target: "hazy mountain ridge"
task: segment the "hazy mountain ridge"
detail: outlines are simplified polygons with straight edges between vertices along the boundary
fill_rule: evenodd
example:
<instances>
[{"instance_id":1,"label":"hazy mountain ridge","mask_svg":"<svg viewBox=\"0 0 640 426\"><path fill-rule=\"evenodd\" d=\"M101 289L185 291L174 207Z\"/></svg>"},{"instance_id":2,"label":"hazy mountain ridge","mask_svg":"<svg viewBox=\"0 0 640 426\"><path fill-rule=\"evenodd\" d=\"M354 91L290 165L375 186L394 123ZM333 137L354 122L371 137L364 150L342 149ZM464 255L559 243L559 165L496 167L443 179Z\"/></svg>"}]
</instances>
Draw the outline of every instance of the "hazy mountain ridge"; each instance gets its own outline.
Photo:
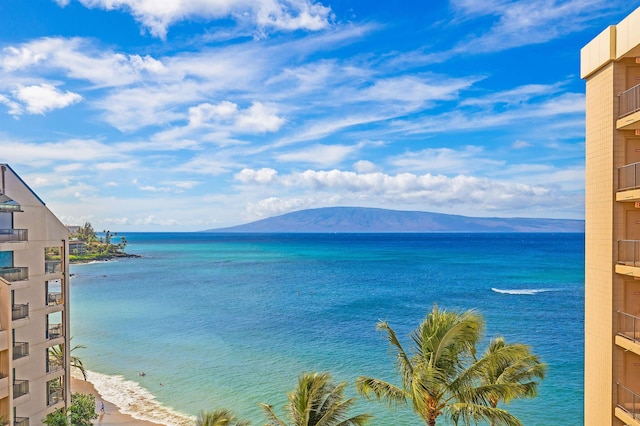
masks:
<instances>
[{"instance_id":1,"label":"hazy mountain ridge","mask_svg":"<svg viewBox=\"0 0 640 426\"><path fill-rule=\"evenodd\" d=\"M205 232L292 233L380 233L391 232L395 233L412 232L418 233L435 232L584 232L584 220L562 219L473 217L416 211L400 211L374 208L352 207L327 207L322 208L302 210L241 225L224 228L206 230Z\"/></svg>"}]
</instances>

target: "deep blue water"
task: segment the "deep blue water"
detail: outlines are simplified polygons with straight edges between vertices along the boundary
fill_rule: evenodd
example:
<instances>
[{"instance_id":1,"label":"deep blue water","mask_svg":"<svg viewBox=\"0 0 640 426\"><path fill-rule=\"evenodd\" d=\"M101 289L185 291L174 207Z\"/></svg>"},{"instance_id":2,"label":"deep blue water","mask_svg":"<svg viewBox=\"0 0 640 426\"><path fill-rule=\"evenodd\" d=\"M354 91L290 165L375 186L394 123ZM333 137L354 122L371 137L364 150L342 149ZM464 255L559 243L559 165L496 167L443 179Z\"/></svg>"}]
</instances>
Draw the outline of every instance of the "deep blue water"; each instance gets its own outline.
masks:
<instances>
[{"instance_id":1,"label":"deep blue water","mask_svg":"<svg viewBox=\"0 0 640 426\"><path fill-rule=\"evenodd\" d=\"M88 346L77 353L89 370L136 381L165 405L192 416L202 409L227 408L259 425L265 420L257 404L264 401L279 409L286 403L286 393L294 387L298 373L305 371L330 371L336 381L349 381L349 394L354 393L353 380L360 375L379 377L399 383L384 335L374 331L377 320L386 319L406 346L410 346L409 335L435 303L446 309L477 309L486 317L486 338L501 335L509 341L530 344L549 366L537 399L515 402L506 407L520 417L525 425L555 425L560 417L565 425L583 425L583 362L584 234L219 234L197 233L127 233L127 251L143 257L85 265L72 265L71 298L73 343ZM375 403L358 402L356 411L374 411L373 425L420 425L410 408L391 413Z\"/></svg>"}]
</instances>

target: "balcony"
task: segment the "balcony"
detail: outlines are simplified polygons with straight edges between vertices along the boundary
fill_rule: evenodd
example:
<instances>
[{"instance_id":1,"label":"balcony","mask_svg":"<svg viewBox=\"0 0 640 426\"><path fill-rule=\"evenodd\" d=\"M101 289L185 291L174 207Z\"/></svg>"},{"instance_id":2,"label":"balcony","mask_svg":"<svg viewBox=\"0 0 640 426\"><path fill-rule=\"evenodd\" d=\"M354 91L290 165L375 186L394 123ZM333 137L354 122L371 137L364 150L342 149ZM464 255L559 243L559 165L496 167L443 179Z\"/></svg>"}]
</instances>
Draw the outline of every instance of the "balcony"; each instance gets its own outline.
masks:
<instances>
[{"instance_id":1,"label":"balcony","mask_svg":"<svg viewBox=\"0 0 640 426\"><path fill-rule=\"evenodd\" d=\"M15 417L14 422L14 426L29 426L29 418L27 417Z\"/></svg>"},{"instance_id":2,"label":"balcony","mask_svg":"<svg viewBox=\"0 0 640 426\"><path fill-rule=\"evenodd\" d=\"M631 351L639 355L640 355L640 318L633 315L618 311L617 314L617 334L615 337L615 343L626 350Z\"/></svg>"},{"instance_id":3,"label":"balcony","mask_svg":"<svg viewBox=\"0 0 640 426\"><path fill-rule=\"evenodd\" d=\"M45 263L45 273L48 274L57 274L62 273L62 261L60 260L46 260Z\"/></svg>"},{"instance_id":4,"label":"balcony","mask_svg":"<svg viewBox=\"0 0 640 426\"><path fill-rule=\"evenodd\" d=\"M6 281L11 282L26 280L29 278L28 267L0 267L0 277L4 278Z\"/></svg>"},{"instance_id":5,"label":"balcony","mask_svg":"<svg viewBox=\"0 0 640 426\"><path fill-rule=\"evenodd\" d=\"M616 195L616 201L624 202L625 201L629 202L640 201L640 163L633 163L618 168L618 187Z\"/></svg>"},{"instance_id":6,"label":"balcony","mask_svg":"<svg viewBox=\"0 0 640 426\"><path fill-rule=\"evenodd\" d=\"M15 399L28 394L29 392L29 381L27 380L14 380L13 387L13 398Z\"/></svg>"},{"instance_id":7,"label":"balcony","mask_svg":"<svg viewBox=\"0 0 640 426\"><path fill-rule=\"evenodd\" d=\"M640 85L637 85L629 89L619 95L619 112L618 119L616 123L616 128L619 130L627 130L640 129Z\"/></svg>"},{"instance_id":8,"label":"balcony","mask_svg":"<svg viewBox=\"0 0 640 426\"><path fill-rule=\"evenodd\" d=\"M21 358L25 357L29 355L29 343L27 342L14 342L13 347L13 359L14 361Z\"/></svg>"},{"instance_id":9,"label":"balcony","mask_svg":"<svg viewBox=\"0 0 640 426\"><path fill-rule=\"evenodd\" d=\"M615 272L623 275L635 277L640 277L640 240L618 240L618 260L615 266Z\"/></svg>"},{"instance_id":10,"label":"balcony","mask_svg":"<svg viewBox=\"0 0 640 426\"><path fill-rule=\"evenodd\" d=\"M29 305L28 303L26 304L14 304L12 307L12 320L14 321L26 318L29 316Z\"/></svg>"},{"instance_id":11,"label":"balcony","mask_svg":"<svg viewBox=\"0 0 640 426\"><path fill-rule=\"evenodd\" d=\"M0 229L0 243L11 242L24 242L28 241L28 229Z\"/></svg>"},{"instance_id":12,"label":"balcony","mask_svg":"<svg viewBox=\"0 0 640 426\"><path fill-rule=\"evenodd\" d=\"M47 374L54 373L63 369L64 367L62 361L50 355L47 360L46 369Z\"/></svg>"},{"instance_id":13,"label":"balcony","mask_svg":"<svg viewBox=\"0 0 640 426\"><path fill-rule=\"evenodd\" d=\"M49 292L47 296L47 305L50 306L55 306L62 305L63 303L63 297L61 292Z\"/></svg>"},{"instance_id":14,"label":"balcony","mask_svg":"<svg viewBox=\"0 0 640 426\"><path fill-rule=\"evenodd\" d=\"M615 412L615 416L619 419L623 421L625 425L632 426L640 426L640 396L620 383L617 383L617 398Z\"/></svg>"},{"instance_id":15,"label":"balcony","mask_svg":"<svg viewBox=\"0 0 640 426\"><path fill-rule=\"evenodd\" d=\"M47 406L51 406L63 401L63 389L60 387L57 387L49 389L49 392L47 396Z\"/></svg>"},{"instance_id":16,"label":"balcony","mask_svg":"<svg viewBox=\"0 0 640 426\"><path fill-rule=\"evenodd\" d=\"M50 324L47 330L47 339L50 340L62 337L63 335L63 331L62 324Z\"/></svg>"}]
</instances>

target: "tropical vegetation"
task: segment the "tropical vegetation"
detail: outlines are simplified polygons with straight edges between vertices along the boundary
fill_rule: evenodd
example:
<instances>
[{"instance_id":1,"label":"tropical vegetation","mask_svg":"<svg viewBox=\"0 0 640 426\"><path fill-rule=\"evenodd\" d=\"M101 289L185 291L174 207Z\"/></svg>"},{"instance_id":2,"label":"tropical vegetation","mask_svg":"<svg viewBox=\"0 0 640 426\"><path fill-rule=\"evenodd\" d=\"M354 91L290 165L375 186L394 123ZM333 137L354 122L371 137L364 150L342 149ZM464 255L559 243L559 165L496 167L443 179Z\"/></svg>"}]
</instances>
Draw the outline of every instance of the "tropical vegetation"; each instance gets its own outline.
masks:
<instances>
[{"instance_id":1,"label":"tropical vegetation","mask_svg":"<svg viewBox=\"0 0 640 426\"><path fill-rule=\"evenodd\" d=\"M196 420L195 426L249 426L250 422L246 420L241 420L237 418L235 414L228 410L224 409L217 409L219 410L207 411L200 411Z\"/></svg>"},{"instance_id":2,"label":"tropical vegetation","mask_svg":"<svg viewBox=\"0 0 640 426\"><path fill-rule=\"evenodd\" d=\"M482 358L476 356L476 347L482 336L485 320L474 310L462 312L448 311L434 306L411 336L413 344L408 351L401 343L392 327L385 321L378 322L377 330L385 333L396 360L402 383L398 386L380 379L361 376L356 381L356 386L360 394L368 398L375 397L378 401L386 403L390 408L411 404L413 411L429 426L435 426L438 418L443 417L457 425L461 422L466 425L485 422L495 425L522 426L522 422L515 416L496 405L500 401L508 402L512 399L534 396L538 380L544 377L544 365L523 345L501 345L499 339L494 341Z\"/></svg>"},{"instance_id":3,"label":"tropical vegetation","mask_svg":"<svg viewBox=\"0 0 640 426\"><path fill-rule=\"evenodd\" d=\"M70 249L69 258L72 263L84 262L109 259L116 257L126 256L125 249L127 241L125 236L118 236L118 234L109 230L102 230L103 236L98 236L90 222L85 222L78 230L70 235L70 241L80 243L79 248ZM120 241L114 244L114 239Z\"/></svg>"},{"instance_id":4,"label":"tropical vegetation","mask_svg":"<svg viewBox=\"0 0 640 426\"><path fill-rule=\"evenodd\" d=\"M98 417L95 408L95 397L91 394L73 393L71 397L71 404L67 410L59 409L47 415L43 422L46 426L92 426L92 420Z\"/></svg>"},{"instance_id":5,"label":"tropical vegetation","mask_svg":"<svg viewBox=\"0 0 640 426\"><path fill-rule=\"evenodd\" d=\"M64 356L63 345L59 344L49 348L49 352L50 360L54 362L59 365L64 365ZM80 371L83 376L84 380L87 380L87 374L82 362L80 358L74 355L70 355L70 362L71 368L74 368ZM76 345L70 349L70 354L78 349L87 348L83 345Z\"/></svg>"},{"instance_id":6,"label":"tropical vegetation","mask_svg":"<svg viewBox=\"0 0 640 426\"><path fill-rule=\"evenodd\" d=\"M349 417L348 412L356 402L356 398L345 398L344 393L347 382L342 382L336 385L332 381L329 372L315 373L304 373L299 376L296 388L288 394L288 402L285 408L287 414L288 422L276 415L271 405L265 404L261 405L268 419L267 426L359 426L368 424L373 415L367 414L360 414Z\"/></svg>"}]
</instances>

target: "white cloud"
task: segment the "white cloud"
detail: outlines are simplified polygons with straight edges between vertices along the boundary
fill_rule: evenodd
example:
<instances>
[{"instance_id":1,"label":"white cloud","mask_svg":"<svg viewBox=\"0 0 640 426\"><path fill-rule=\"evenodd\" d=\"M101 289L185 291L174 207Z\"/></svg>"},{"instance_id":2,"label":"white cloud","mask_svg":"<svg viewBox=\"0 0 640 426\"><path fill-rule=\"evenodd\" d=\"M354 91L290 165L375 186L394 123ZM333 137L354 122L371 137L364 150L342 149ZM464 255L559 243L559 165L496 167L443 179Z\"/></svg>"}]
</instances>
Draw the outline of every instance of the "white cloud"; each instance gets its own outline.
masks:
<instances>
[{"instance_id":1,"label":"white cloud","mask_svg":"<svg viewBox=\"0 0 640 426\"><path fill-rule=\"evenodd\" d=\"M527 148L532 146L532 144L528 142L520 140L516 140L512 145L513 148L516 149L520 149Z\"/></svg>"},{"instance_id":2,"label":"white cloud","mask_svg":"<svg viewBox=\"0 0 640 426\"><path fill-rule=\"evenodd\" d=\"M276 197L270 197L265 199L260 200L256 203L248 203L246 209L247 214L251 217L257 218L261 218L274 216L297 210L305 209L313 206L319 201L313 197L307 197L284 199Z\"/></svg>"},{"instance_id":3,"label":"white cloud","mask_svg":"<svg viewBox=\"0 0 640 426\"><path fill-rule=\"evenodd\" d=\"M358 149L361 146L331 145L312 145L300 150L294 151L290 151L286 153L275 155L276 159L283 162L296 162L312 164L323 166L331 166L339 163Z\"/></svg>"},{"instance_id":4,"label":"white cloud","mask_svg":"<svg viewBox=\"0 0 640 426\"><path fill-rule=\"evenodd\" d=\"M9 107L9 114L16 116L22 114L22 108L20 104L18 103L13 101L7 97L3 95L0 95L0 104L3 104Z\"/></svg>"},{"instance_id":5,"label":"white cloud","mask_svg":"<svg viewBox=\"0 0 640 426\"><path fill-rule=\"evenodd\" d=\"M33 114L42 114L57 109L63 108L78 102L83 98L79 94L68 91L64 92L49 84L39 84L41 85L21 86L13 91L14 98L25 104L26 112Z\"/></svg>"},{"instance_id":6,"label":"white cloud","mask_svg":"<svg viewBox=\"0 0 640 426\"><path fill-rule=\"evenodd\" d=\"M471 38L461 43L452 50L457 53L467 52L473 54L489 52L494 52L516 47L547 42L561 36L584 29L590 21L616 11L615 3L595 0L565 0L508 1L494 0L483 1L465 0L451 0L453 7L465 18L474 18L492 16L497 19L487 33Z\"/></svg>"},{"instance_id":7,"label":"white cloud","mask_svg":"<svg viewBox=\"0 0 640 426\"><path fill-rule=\"evenodd\" d=\"M483 149L476 146L467 146L462 149L455 150L450 148L428 148L423 150L412 152L407 152L389 159L390 164L401 170L410 171L453 174L462 173L469 173L485 170L491 170L504 165L504 161L498 161L487 158L483 158Z\"/></svg>"},{"instance_id":8,"label":"white cloud","mask_svg":"<svg viewBox=\"0 0 640 426\"><path fill-rule=\"evenodd\" d=\"M270 185L270 191L276 194L250 206L250 213L256 216L285 212L290 204L291 210L311 207L315 203L353 205L356 200L358 205L371 205L390 208L413 208L425 210L461 213L465 209L473 209L474 215L491 214L503 215L507 212L551 208L557 203L565 201L570 206L578 206L581 198L573 188L565 189L555 182L533 183L520 183L516 181L506 181L463 175L448 177L443 175L403 173L392 175L380 172L360 173L339 170L319 171L308 170L281 175L272 170L268 179L256 180L259 170L245 169L235 177L246 185ZM578 178L573 171L564 176L558 171L557 176L566 182ZM286 198L285 193L302 194Z\"/></svg>"},{"instance_id":9,"label":"white cloud","mask_svg":"<svg viewBox=\"0 0 640 426\"><path fill-rule=\"evenodd\" d=\"M277 171L273 169L269 168L264 168L256 170L246 168L235 174L234 179L243 183L267 184L274 181L277 176Z\"/></svg>"},{"instance_id":10,"label":"white cloud","mask_svg":"<svg viewBox=\"0 0 640 426\"><path fill-rule=\"evenodd\" d=\"M330 25L331 9L320 4L307 0L193 0L189 1L179 0L164 0L160 2L156 0L78 0L87 7L111 10L117 9L127 11L154 36L164 39L170 26L181 21L188 20L217 19L231 17L241 22L250 21L257 27L260 34L271 29L291 31L301 29L314 31L326 28Z\"/></svg>"},{"instance_id":11,"label":"white cloud","mask_svg":"<svg viewBox=\"0 0 640 426\"><path fill-rule=\"evenodd\" d=\"M359 173L369 173L379 171L377 166L373 163L367 160L360 160L353 164L353 166L355 171Z\"/></svg>"},{"instance_id":12,"label":"white cloud","mask_svg":"<svg viewBox=\"0 0 640 426\"><path fill-rule=\"evenodd\" d=\"M274 132L278 130L284 122L283 118L277 115L275 108L266 106L259 102L253 102L249 108L243 110L238 107L238 105L229 101L223 101L217 104L203 103L194 107L190 107L188 112L189 118L189 125L192 127L198 127L206 125L219 125L226 126L227 130L248 133L257 133Z\"/></svg>"}]
</instances>

